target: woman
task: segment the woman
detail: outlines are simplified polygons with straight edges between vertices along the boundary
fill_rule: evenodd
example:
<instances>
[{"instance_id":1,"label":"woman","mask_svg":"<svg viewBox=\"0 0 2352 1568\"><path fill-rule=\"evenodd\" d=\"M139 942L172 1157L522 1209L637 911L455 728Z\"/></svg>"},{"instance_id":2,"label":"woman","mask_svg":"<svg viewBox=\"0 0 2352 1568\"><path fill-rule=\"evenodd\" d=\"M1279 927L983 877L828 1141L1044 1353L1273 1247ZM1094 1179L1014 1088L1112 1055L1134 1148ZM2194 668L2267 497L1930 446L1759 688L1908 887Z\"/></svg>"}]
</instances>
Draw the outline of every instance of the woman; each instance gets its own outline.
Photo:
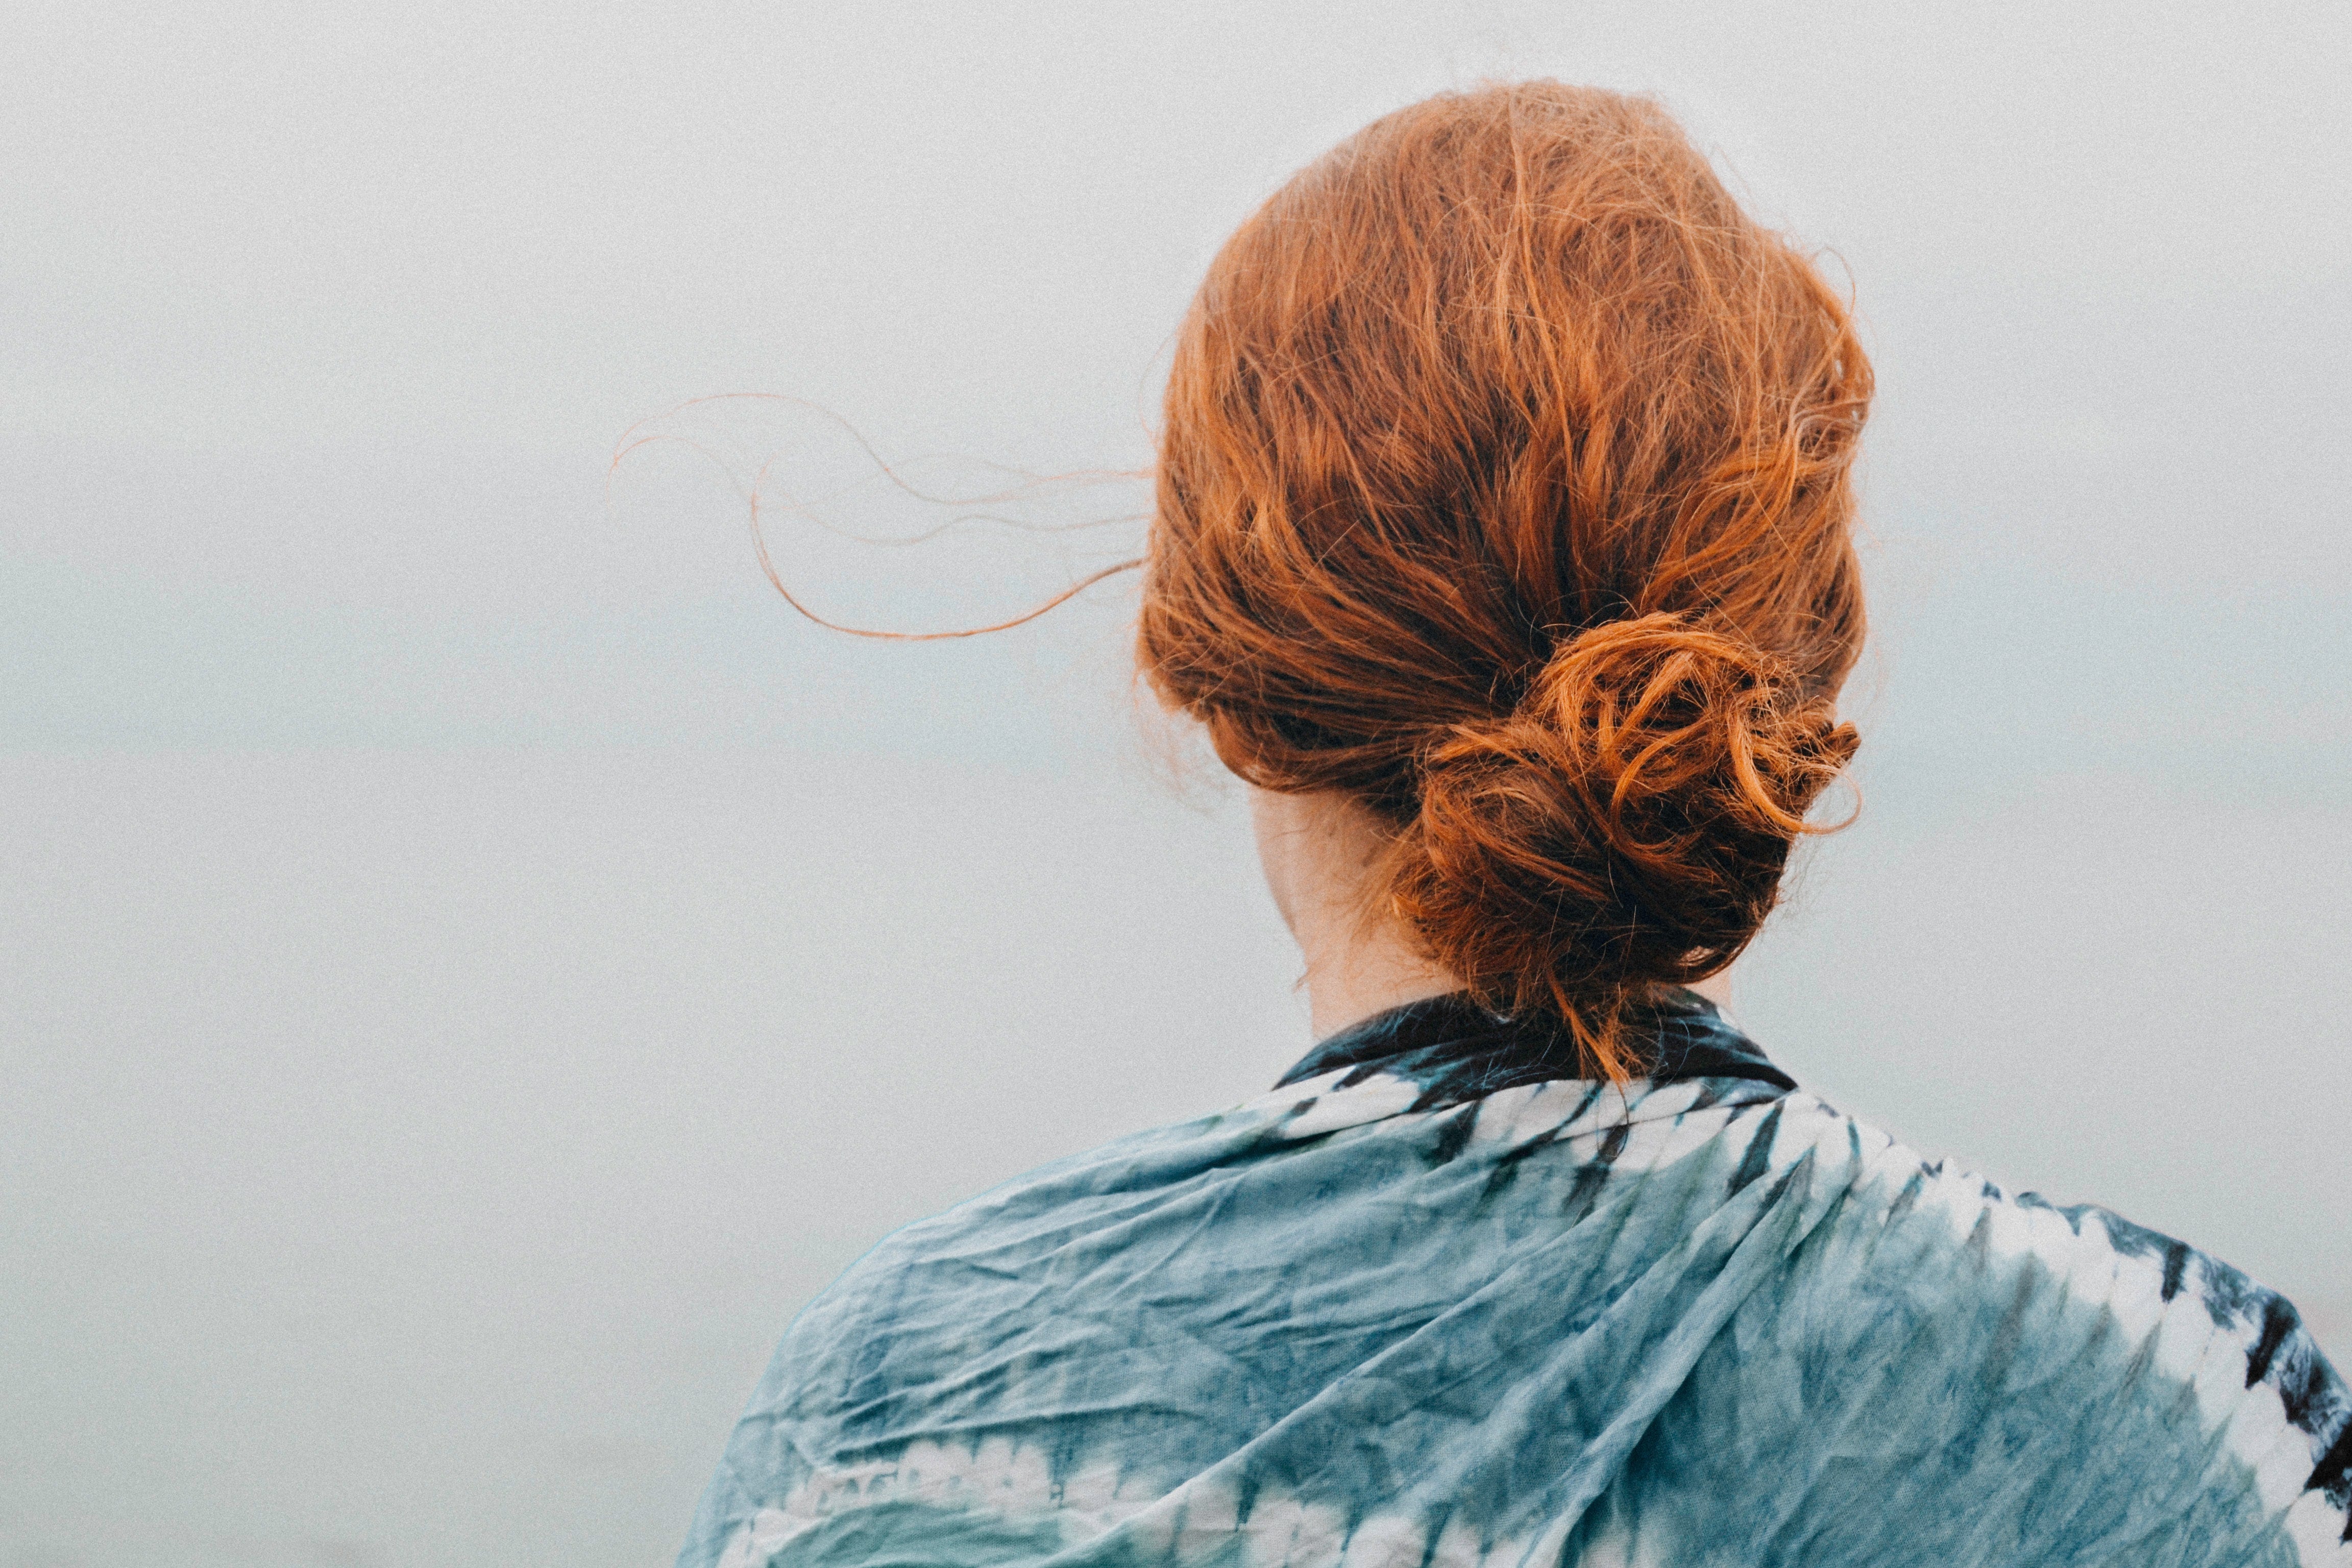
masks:
<instances>
[{"instance_id":1,"label":"woman","mask_svg":"<svg viewBox=\"0 0 2352 1568\"><path fill-rule=\"evenodd\" d=\"M1746 217L1665 115L1642 100L1538 82L1433 99L1376 122L1291 181L1221 251L1185 325L1170 384L1139 641L1143 671L1250 786L1266 877L1304 952L1318 1046L1265 1098L1056 1163L889 1237L797 1318L736 1431L683 1564L2351 1564L2352 1398L2281 1300L2210 1258L2095 1208L2060 1208L1923 1160L1805 1094L1691 989L1740 952L1773 905L1787 854L1857 742L1833 704L1864 634L1849 477L1872 382L1844 310L1802 256Z\"/></svg>"}]
</instances>

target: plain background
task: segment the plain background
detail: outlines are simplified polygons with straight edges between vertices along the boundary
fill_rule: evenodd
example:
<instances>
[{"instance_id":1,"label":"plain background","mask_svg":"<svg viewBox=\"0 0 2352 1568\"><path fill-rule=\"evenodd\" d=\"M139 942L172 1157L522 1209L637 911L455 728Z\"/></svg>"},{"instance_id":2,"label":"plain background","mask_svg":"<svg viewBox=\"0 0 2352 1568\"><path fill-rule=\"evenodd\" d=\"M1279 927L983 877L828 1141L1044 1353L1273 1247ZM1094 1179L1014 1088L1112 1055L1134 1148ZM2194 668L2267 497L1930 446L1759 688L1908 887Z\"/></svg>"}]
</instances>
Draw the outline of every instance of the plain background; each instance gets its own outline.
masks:
<instances>
[{"instance_id":1,"label":"plain background","mask_svg":"<svg viewBox=\"0 0 2352 1568\"><path fill-rule=\"evenodd\" d=\"M1134 541L1139 490L1113 482L1015 496L1011 521L1111 520L1067 535L981 523L915 549L859 547L826 527L907 539L935 511L881 489L841 431L797 405L730 402L687 410L613 472L624 431L693 396L757 390L809 398L959 494L1001 462L1050 474L1142 465L1170 332L1214 244L1288 171L1379 111L1486 74L1550 74L1660 93L1764 217L1825 248L1864 316L1883 386L1864 476L1876 639L1849 707L1866 730L1862 823L1807 857L1791 903L1738 973L1739 1012L1809 1087L1930 1152L2184 1236L2294 1295L2340 1362L2352 1353L2352 1046L2339 1002L2352 937L2352 531L2347 502L2352 10L2336 4L1237 4L111 5L17 5L0 146L0 1564L650 1564L672 1552L735 1411L791 1311L880 1233L1055 1154L1255 1093L1308 1044L1294 960L1256 879L1237 802L1139 711L1123 665L1131 579L1003 637L908 647L837 638L792 616L757 574L736 488L760 463L813 517L770 516L780 564L822 609L915 627L1002 615Z\"/></svg>"}]
</instances>

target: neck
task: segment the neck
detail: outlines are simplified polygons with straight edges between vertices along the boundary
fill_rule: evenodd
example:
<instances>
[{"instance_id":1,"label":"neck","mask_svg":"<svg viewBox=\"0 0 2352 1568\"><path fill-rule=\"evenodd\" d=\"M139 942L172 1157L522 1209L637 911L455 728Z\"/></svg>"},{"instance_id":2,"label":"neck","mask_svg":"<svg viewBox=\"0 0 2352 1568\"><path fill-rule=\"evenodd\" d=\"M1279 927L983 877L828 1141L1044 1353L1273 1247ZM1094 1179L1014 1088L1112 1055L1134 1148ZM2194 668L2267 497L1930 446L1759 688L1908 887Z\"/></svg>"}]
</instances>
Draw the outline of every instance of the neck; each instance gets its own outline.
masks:
<instances>
[{"instance_id":1,"label":"neck","mask_svg":"<svg viewBox=\"0 0 2352 1568\"><path fill-rule=\"evenodd\" d=\"M1321 1040L1389 1009L1462 989L1459 980L1409 952L1369 955L1360 947L1323 966L1309 957L1306 981L1313 1035Z\"/></svg>"},{"instance_id":2,"label":"neck","mask_svg":"<svg viewBox=\"0 0 2352 1568\"><path fill-rule=\"evenodd\" d=\"M1338 795L1285 795L1252 790L1253 820L1269 889L1301 952L1313 1033L1319 1040L1393 1006L1461 989L1461 980L1424 954L1412 931L1381 907L1377 884L1389 837L1371 813Z\"/></svg>"}]
</instances>

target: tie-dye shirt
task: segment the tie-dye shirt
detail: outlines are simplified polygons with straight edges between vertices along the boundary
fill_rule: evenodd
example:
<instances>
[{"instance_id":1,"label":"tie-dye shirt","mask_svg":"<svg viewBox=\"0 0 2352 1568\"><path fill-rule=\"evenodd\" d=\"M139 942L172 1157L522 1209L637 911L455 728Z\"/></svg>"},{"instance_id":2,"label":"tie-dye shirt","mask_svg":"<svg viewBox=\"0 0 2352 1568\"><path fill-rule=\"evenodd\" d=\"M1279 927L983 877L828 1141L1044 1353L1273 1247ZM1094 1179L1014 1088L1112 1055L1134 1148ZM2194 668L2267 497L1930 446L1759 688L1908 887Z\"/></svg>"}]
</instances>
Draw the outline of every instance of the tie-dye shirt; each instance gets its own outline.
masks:
<instances>
[{"instance_id":1,"label":"tie-dye shirt","mask_svg":"<svg viewBox=\"0 0 2352 1568\"><path fill-rule=\"evenodd\" d=\"M1652 1018L1652 1072L1622 1089L1582 1079L1559 1035L1446 997L1390 1012L1322 1044L1271 1093L1228 1112L1129 1137L1040 1170L887 1238L794 1321L731 1440L679 1561L682 1568L1438 1568L1442 1565L2351 1565L2352 1397L2282 1299L2202 1254L2095 1207L2056 1205L1925 1160L1803 1092L1704 1003L1682 993Z\"/></svg>"}]
</instances>

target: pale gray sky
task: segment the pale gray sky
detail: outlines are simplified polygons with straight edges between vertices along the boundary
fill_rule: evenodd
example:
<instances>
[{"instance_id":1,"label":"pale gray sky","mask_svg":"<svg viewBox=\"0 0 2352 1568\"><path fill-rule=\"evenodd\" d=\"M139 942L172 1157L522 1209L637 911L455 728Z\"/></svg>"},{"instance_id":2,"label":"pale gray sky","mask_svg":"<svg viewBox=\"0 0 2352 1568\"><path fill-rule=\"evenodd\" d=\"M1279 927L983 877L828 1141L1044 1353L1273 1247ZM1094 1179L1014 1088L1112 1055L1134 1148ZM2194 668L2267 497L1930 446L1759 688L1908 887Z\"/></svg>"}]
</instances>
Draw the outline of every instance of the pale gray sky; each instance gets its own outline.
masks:
<instances>
[{"instance_id":1,"label":"pale gray sky","mask_svg":"<svg viewBox=\"0 0 2352 1568\"><path fill-rule=\"evenodd\" d=\"M665 1559L784 1315L884 1229L1058 1152L1250 1093L1306 1045L1292 970L1229 798L1166 778L1124 676L1125 584L1006 637L911 648L845 642L793 618L757 577L737 495L677 444L605 469L625 430L692 396L753 390L810 398L945 478L1141 465L1169 332L1221 237L1289 170L1376 113L1482 75L1549 74L1658 92L1768 217L1835 254L1865 318L1883 391L1865 459L1877 644L1856 689L1867 815L1805 864L1796 903L1740 972L1740 1008L1807 1085L1929 1150L2180 1233L2290 1291L2352 1357L2351 1041L2333 998L2352 974L2352 524L2340 479L2352 418L2352 9L2340 5L1361 4L523 6L79 4L16 7L0 152L0 1568L151 1556L217 1564L639 1563ZM1005 610L1134 536L1118 522L1058 543L1010 533L880 551L781 523L772 541L818 604L913 626ZM808 496L858 470L838 434L782 405L730 404L660 428L723 443ZM833 495L828 522L901 533L927 517L865 489ZM1133 512L1132 485L1024 501L1034 520Z\"/></svg>"},{"instance_id":2,"label":"pale gray sky","mask_svg":"<svg viewBox=\"0 0 2352 1568\"><path fill-rule=\"evenodd\" d=\"M9 596L0 733L22 743L803 738L833 718L813 691L780 706L773 672L807 664L886 707L905 662L782 626L747 566L736 508L677 463L633 466L606 510L603 461L625 427L688 396L756 389L818 399L897 458L939 449L1048 468L1142 462L1159 358L1190 288L1219 237L1286 173L1366 118L1429 90L1490 73L1551 73L1659 92L1772 218L1835 253L1852 274L1883 373L1870 474L1885 575L1895 673L1948 705L1990 663L2071 659L2085 619L2134 644L2120 671L2087 654L2102 710L2205 706L2242 637L2299 622L2317 662L2264 644L2269 692L2238 740L2315 720L2350 662L2339 631L2352 550L2336 481L2347 407L2351 12L2309 5L1279 5L567 7L34 6L14 26L19 87L0 108L0 187L14 221L0 271L7 363L0 590ZM1021 655L982 646L934 655L925 668L984 693ZM915 607L947 574L897 557L888 592Z\"/></svg>"}]
</instances>

